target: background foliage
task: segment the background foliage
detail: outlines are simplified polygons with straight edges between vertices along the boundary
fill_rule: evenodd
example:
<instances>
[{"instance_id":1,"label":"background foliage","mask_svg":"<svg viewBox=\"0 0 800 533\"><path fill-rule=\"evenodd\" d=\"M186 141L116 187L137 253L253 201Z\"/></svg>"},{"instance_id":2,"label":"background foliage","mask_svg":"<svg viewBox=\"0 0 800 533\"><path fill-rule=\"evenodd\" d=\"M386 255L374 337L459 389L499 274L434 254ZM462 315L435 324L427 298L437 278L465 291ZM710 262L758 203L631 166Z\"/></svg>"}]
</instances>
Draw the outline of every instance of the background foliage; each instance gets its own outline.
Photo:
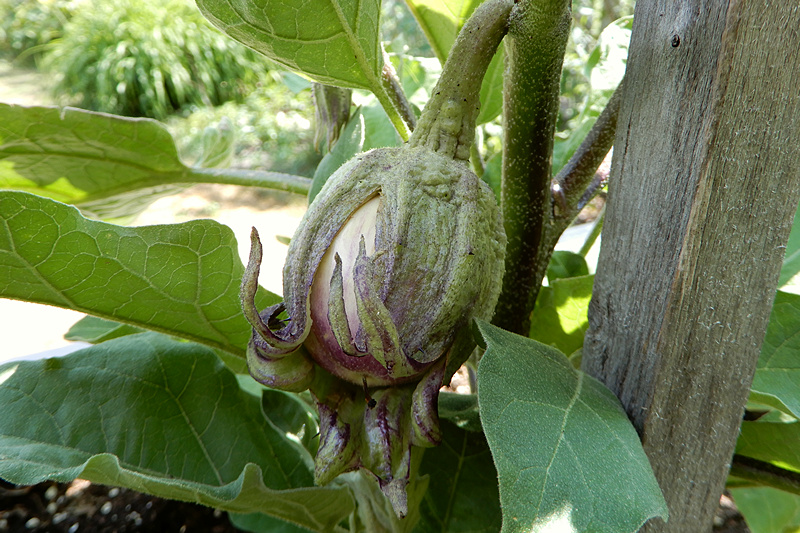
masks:
<instances>
[{"instance_id":1,"label":"background foliage","mask_svg":"<svg viewBox=\"0 0 800 533\"><path fill-rule=\"evenodd\" d=\"M66 100L88 109L130 116L145 116L161 119L189 105L216 105L229 100L242 100L268 71L267 62L252 51L213 30L193 5L184 0L171 0L164 2L140 2L129 0L111 3L100 0L86 0L64 26L62 35L49 43L44 63L57 77L56 92Z\"/></svg>"}]
</instances>

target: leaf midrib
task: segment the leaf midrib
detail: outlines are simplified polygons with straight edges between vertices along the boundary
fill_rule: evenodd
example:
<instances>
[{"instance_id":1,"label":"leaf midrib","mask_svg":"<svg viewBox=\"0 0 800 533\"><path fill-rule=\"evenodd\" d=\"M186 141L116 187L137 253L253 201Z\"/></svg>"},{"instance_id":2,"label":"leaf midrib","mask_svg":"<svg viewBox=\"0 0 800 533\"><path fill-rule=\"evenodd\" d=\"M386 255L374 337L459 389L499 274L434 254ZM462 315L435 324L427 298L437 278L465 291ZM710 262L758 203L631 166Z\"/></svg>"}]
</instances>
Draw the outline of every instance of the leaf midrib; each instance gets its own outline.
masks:
<instances>
[{"instance_id":1,"label":"leaf midrib","mask_svg":"<svg viewBox=\"0 0 800 533\"><path fill-rule=\"evenodd\" d=\"M545 470L545 476L536 509L536 515L540 514L542 502L543 501L551 471L561 445L564 441L567 422L572 410L580 395L583 386L584 376L583 372L577 372L577 377L575 389L569 403L565 409L558 441L555 446L549 462Z\"/></svg>"}]
</instances>

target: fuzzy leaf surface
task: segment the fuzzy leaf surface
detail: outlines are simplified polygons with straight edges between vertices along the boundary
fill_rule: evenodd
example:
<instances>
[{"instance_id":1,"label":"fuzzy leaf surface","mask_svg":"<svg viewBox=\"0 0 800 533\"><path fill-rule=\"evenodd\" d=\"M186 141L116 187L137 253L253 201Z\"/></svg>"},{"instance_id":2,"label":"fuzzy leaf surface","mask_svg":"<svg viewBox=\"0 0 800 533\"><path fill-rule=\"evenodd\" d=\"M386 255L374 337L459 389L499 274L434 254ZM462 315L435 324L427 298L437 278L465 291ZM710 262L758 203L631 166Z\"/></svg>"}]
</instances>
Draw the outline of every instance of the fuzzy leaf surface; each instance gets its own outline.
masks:
<instances>
[{"instance_id":1,"label":"fuzzy leaf surface","mask_svg":"<svg viewBox=\"0 0 800 533\"><path fill-rule=\"evenodd\" d=\"M751 398L755 401L771 406L790 414L797 418L800 417L800 296L779 291L776 296L751 389Z\"/></svg>"},{"instance_id":2,"label":"fuzzy leaf surface","mask_svg":"<svg viewBox=\"0 0 800 533\"><path fill-rule=\"evenodd\" d=\"M800 472L800 422L783 423L755 421L744 421L741 427L741 431L736 443L736 453L762 461L773 463L779 463L782 468L793 469Z\"/></svg>"},{"instance_id":3,"label":"fuzzy leaf surface","mask_svg":"<svg viewBox=\"0 0 800 533\"><path fill-rule=\"evenodd\" d=\"M238 255L234 234L228 227L209 220L197 220L182 224L138 227L123 227L86 219L75 208L42 197L20 192L5 192L0 197L0 296L68 308L112 320L185 338L242 356L252 330L243 315L239 301L239 288L244 268ZM260 309L276 302L279 298L262 290L258 297Z\"/></svg>"},{"instance_id":4,"label":"fuzzy leaf surface","mask_svg":"<svg viewBox=\"0 0 800 533\"><path fill-rule=\"evenodd\" d=\"M575 369L561 352L530 339L513 334L479 321L479 328L488 346L478 368L478 399L484 429L498 472L504 533L551 531L635 532L648 519L656 516L667 517L667 507L637 435L616 397L598 381Z\"/></svg>"},{"instance_id":5,"label":"fuzzy leaf surface","mask_svg":"<svg viewBox=\"0 0 800 533\"><path fill-rule=\"evenodd\" d=\"M0 368L0 462L0 476L16 484L32 484L48 479L67 481L80 477L97 483L121 486L166 498L191 501L239 513L263 512L318 531L328 531L354 509L349 491L343 487L313 488L313 466L284 435L262 416L258 399L240 388L236 378L210 350L199 345L172 340L155 332L122 337L60 358L6 364Z\"/></svg>"},{"instance_id":6,"label":"fuzzy leaf surface","mask_svg":"<svg viewBox=\"0 0 800 533\"><path fill-rule=\"evenodd\" d=\"M274 61L324 84L373 90L381 85L379 79L383 63L379 32L380 0L351 1L347 0L312 0L301 2L290 0L197 0L198 7L213 24L233 38L258 51Z\"/></svg>"},{"instance_id":7,"label":"fuzzy leaf surface","mask_svg":"<svg viewBox=\"0 0 800 533\"><path fill-rule=\"evenodd\" d=\"M745 518L751 533L788 533L797 531L800 527L800 496L769 487L757 487L755 488L732 488L731 492L739 509Z\"/></svg>"},{"instance_id":8,"label":"fuzzy leaf surface","mask_svg":"<svg viewBox=\"0 0 800 533\"><path fill-rule=\"evenodd\" d=\"M538 341L556 348L566 354L571 354L582 347L585 333L588 327L588 308L591 298L594 276L579 276L581 277L559 278L551 281L549 287L542 287L539 293L532 316L530 332L530 337Z\"/></svg>"}]
</instances>

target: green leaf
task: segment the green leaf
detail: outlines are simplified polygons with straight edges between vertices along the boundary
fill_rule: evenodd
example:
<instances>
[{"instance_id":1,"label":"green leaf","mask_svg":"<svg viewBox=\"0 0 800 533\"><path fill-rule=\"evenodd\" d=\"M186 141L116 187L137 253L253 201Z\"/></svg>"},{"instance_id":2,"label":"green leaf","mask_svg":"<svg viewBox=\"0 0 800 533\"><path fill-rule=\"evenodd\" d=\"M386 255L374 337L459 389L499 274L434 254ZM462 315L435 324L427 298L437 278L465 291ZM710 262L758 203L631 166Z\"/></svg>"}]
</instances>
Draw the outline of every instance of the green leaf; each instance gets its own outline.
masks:
<instances>
[{"instance_id":1,"label":"green leaf","mask_svg":"<svg viewBox=\"0 0 800 533\"><path fill-rule=\"evenodd\" d=\"M172 138L163 125L151 119L118 117L70 108L28 107L0 104L0 188L27 191L79 206L84 211L99 218L115 218L132 216L160 197L182 190L185 186L175 186L179 182L189 183L188 170L180 161Z\"/></svg>"},{"instance_id":2,"label":"green leaf","mask_svg":"<svg viewBox=\"0 0 800 533\"><path fill-rule=\"evenodd\" d=\"M787 243L783 263L780 274L778 286L790 292L797 293L800 289L797 285L800 284L800 279L796 280L792 280L800 271L800 208L795 215L788 242ZM789 287L784 286L789 285Z\"/></svg>"},{"instance_id":3,"label":"green leaf","mask_svg":"<svg viewBox=\"0 0 800 533\"><path fill-rule=\"evenodd\" d=\"M191 501L239 513L263 512L318 531L328 531L354 509L349 490L341 486L313 487L313 465L297 446L263 418L258 399L240 388L235 377L210 350L196 344L175 341L153 332L123 337L79 351L62 358L7 364L0 368L0 476L13 483L32 484L48 479L67 481L80 477L98 483L122 486L161 497Z\"/></svg>"},{"instance_id":4,"label":"green leaf","mask_svg":"<svg viewBox=\"0 0 800 533\"><path fill-rule=\"evenodd\" d=\"M198 0L197 4L201 11L211 22L225 33L291 70L302 73L323 84L372 90L378 84L383 63L379 32L380 0L369 0L358 2L338 0L310 0L306 2L237 0Z\"/></svg>"},{"instance_id":5,"label":"green leaf","mask_svg":"<svg viewBox=\"0 0 800 533\"><path fill-rule=\"evenodd\" d=\"M573 368L565 356L553 348L479 321L478 326L488 346L478 368L478 398L484 429L498 471L504 533L550 531L635 532L648 519L658 516L667 519L667 507L636 433L615 396L595 379Z\"/></svg>"},{"instance_id":6,"label":"green leaf","mask_svg":"<svg viewBox=\"0 0 800 533\"><path fill-rule=\"evenodd\" d=\"M624 17L609 24L600 35L597 46L590 54L585 64L584 74L590 82L590 89L580 114L569 131L556 136L553 152L553 174L559 172L579 146L588 133L622 79L625 71L633 17Z\"/></svg>"},{"instance_id":7,"label":"green leaf","mask_svg":"<svg viewBox=\"0 0 800 533\"><path fill-rule=\"evenodd\" d=\"M240 530L255 533L307 533L307 529L298 527L282 520L260 513L251 513L247 514L229 513L229 518L233 526Z\"/></svg>"},{"instance_id":8,"label":"green leaf","mask_svg":"<svg viewBox=\"0 0 800 533\"><path fill-rule=\"evenodd\" d=\"M138 213L159 198L182 190L188 183L219 182L261 186L306 193L308 179L276 173L253 171L228 171L187 167L180 161L173 139L163 125L156 121L142 118L128 118L70 108L28 107L0 104L0 189L25 191L75 205L91 216L105 219L128 218Z\"/></svg>"},{"instance_id":9,"label":"green leaf","mask_svg":"<svg viewBox=\"0 0 800 533\"><path fill-rule=\"evenodd\" d=\"M776 296L767 330L751 388L751 399L791 414L796 418L800 417L800 296L779 291Z\"/></svg>"},{"instance_id":10,"label":"green leaf","mask_svg":"<svg viewBox=\"0 0 800 533\"><path fill-rule=\"evenodd\" d=\"M496 533L502 524L497 483L497 475L484 434L460 429L448 422L442 423L443 441L440 446L425 451L419 473L430 476L429 488L420 507L421 519L414 533L441 532L464 533Z\"/></svg>"},{"instance_id":11,"label":"green leaf","mask_svg":"<svg viewBox=\"0 0 800 533\"><path fill-rule=\"evenodd\" d=\"M361 107L360 111L364 119L364 128L365 132L362 150L367 151L374 148L383 147L391 147L400 146L402 142L384 110L377 101L373 100L372 102Z\"/></svg>"},{"instance_id":12,"label":"green leaf","mask_svg":"<svg viewBox=\"0 0 800 533\"><path fill-rule=\"evenodd\" d=\"M564 278L571 278L581 276L587 276L589 272L588 266L584 257L576 253L562 250L558 250L553 253L547 269L547 276L549 281Z\"/></svg>"},{"instance_id":13,"label":"green leaf","mask_svg":"<svg viewBox=\"0 0 800 533\"><path fill-rule=\"evenodd\" d=\"M265 389L262 394L262 410L267 418L290 439L302 445L309 453L310 458L316 455L319 442L319 425L317 419L316 411L311 404L303 401L299 395L275 390Z\"/></svg>"},{"instance_id":14,"label":"green leaf","mask_svg":"<svg viewBox=\"0 0 800 533\"><path fill-rule=\"evenodd\" d=\"M481 177L490 187L494 193L499 205L501 202L502 166L502 153L497 153L490 158L486 163L484 172Z\"/></svg>"},{"instance_id":15,"label":"green leaf","mask_svg":"<svg viewBox=\"0 0 800 533\"><path fill-rule=\"evenodd\" d=\"M131 325L87 315L72 326L63 337L67 340L87 342L93 344L98 344L112 339L144 332L145 330ZM218 357L227 365L229 369L238 374L248 374L247 364L240 354L235 355L223 350L214 350Z\"/></svg>"},{"instance_id":16,"label":"green leaf","mask_svg":"<svg viewBox=\"0 0 800 533\"><path fill-rule=\"evenodd\" d=\"M440 62L444 64L457 35L470 16L484 0L407 0L408 5L424 32L433 50ZM504 66L503 62L504 52L501 44L488 68L482 84L480 98L481 108L477 121L478 125L488 122L498 116L502 110L502 91Z\"/></svg>"},{"instance_id":17,"label":"green leaf","mask_svg":"<svg viewBox=\"0 0 800 533\"><path fill-rule=\"evenodd\" d=\"M472 394L459 394L447 392L440 392L438 406L438 411L440 419L447 420L459 428L469 431L476 432L482 432L478 404L476 395Z\"/></svg>"},{"instance_id":18,"label":"green leaf","mask_svg":"<svg viewBox=\"0 0 800 533\"><path fill-rule=\"evenodd\" d=\"M343 164L361 151L364 144L364 117L359 109L355 114L351 117L331 151L324 156L316 169L308 196L310 204L322 188L329 177Z\"/></svg>"},{"instance_id":19,"label":"green leaf","mask_svg":"<svg viewBox=\"0 0 800 533\"><path fill-rule=\"evenodd\" d=\"M492 121L502 113L503 101L504 52L502 42L489 65L481 86L480 97L481 107L476 122L479 125Z\"/></svg>"},{"instance_id":20,"label":"green leaf","mask_svg":"<svg viewBox=\"0 0 800 533\"><path fill-rule=\"evenodd\" d=\"M81 341L96 344L119 337L144 332L141 328L136 327L114 321L104 319L93 316L86 316L73 325L64 336L65 340L76 341Z\"/></svg>"},{"instance_id":21,"label":"green leaf","mask_svg":"<svg viewBox=\"0 0 800 533\"><path fill-rule=\"evenodd\" d=\"M762 461L776 464L783 468L792 469L800 472L800 422L780 423L765 422L759 421L752 422L744 421L741 427L741 431L736 444L736 453Z\"/></svg>"},{"instance_id":22,"label":"green leaf","mask_svg":"<svg viewBox=\"0 0 800 533\"><path fill-rule=\"evenodd\" d=\"M572 354L583 346L584 336L588 326L588 308L591 298L594 276L582 276L557 279L553 280L548 287L542 287L537 298L531 320L530 337L540 342L554 347L566 354Z\"/></svg>"},{"instance_id":23,"label":"green leaf","mask_svg":"<svg viewBox=\"0 0 800 533\"><path fill-rule=\"evenodd\" d=\"M185 338L242 356L252 330L243 315L239 299L239 287L244 269L238 255L235 238L230 228L210 220L199 220L177 225L122 227L83 218L75 208L44 198L20 192L7 192L0 196L0 296L68 308L124 323ZM261 289L258 299L259 309L275 303L281 299Z\"/></svg>"},{"instance_id":24,"label":"green leaf","mask_svg":"<svg viewBox=\"0 0 800 533\"><path fill-rule=\"evenodd\" d=\"M792 494L768 487L759 487L755 488L742 488L730 489L738 508L745 518L751 533L788 533L797 531L800 527L800 496Z\"/></svg>"}]
</instances>

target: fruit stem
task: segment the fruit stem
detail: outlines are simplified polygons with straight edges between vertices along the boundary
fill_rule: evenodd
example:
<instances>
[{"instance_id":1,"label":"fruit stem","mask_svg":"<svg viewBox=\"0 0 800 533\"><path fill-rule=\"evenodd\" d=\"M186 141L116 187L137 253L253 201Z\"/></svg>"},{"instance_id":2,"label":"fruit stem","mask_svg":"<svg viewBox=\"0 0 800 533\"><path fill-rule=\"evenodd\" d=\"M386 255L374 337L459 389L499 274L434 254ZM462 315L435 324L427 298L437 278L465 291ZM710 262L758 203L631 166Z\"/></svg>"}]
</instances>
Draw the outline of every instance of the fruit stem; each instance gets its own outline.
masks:
<instances>
[{"instance_id":1,"label":"fruit stem","mask_svg":"<svg viewBox=\"0 0 800 533\"><path fill-rule=\"evenodd\" d=\"M514 4L513 0L488 0L478 7L460 31L445 63L442 74L409 142L411 146L423 146L448 156L465 161L469 160L480 103L479 99L482 80L497 48L508 30L508 18Z\"/></svg>"}]
</instances>

